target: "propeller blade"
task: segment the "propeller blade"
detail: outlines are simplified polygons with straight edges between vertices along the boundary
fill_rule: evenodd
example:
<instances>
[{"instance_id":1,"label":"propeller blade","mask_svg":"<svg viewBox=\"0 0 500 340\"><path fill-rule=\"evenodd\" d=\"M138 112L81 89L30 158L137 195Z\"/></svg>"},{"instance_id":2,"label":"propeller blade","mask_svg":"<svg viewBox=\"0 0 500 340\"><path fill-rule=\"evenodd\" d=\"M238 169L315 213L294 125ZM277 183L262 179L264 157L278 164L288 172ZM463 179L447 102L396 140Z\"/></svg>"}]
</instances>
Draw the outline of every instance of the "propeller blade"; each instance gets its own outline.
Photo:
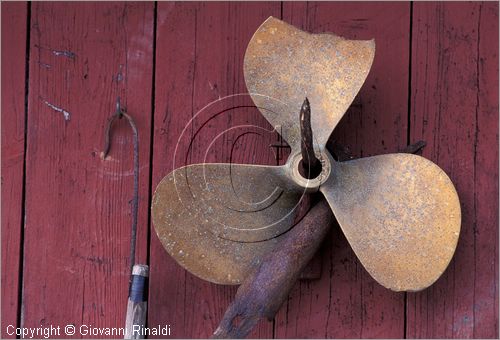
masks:
<instances>
[{"instance_id":1,"label":"propeller blade","mask_svg":"<svg viewBox=\"0 0 500 340\"><path fill-rule=\"evenodd\" d=\"M261 112L272 125L282 127L283 137L292 148L292 153L300 150L300 140L299 111L306 97L308 98L312 109L311 120L315 138L315 144L325 145L331 133L356 96L367 76L373 61L375 50L375 41L347 40L332 34L309 34L271 16L255 32L247 48L244 60L244 74L247 87L254 102Z\"/></svg>"},{"instance_id":2,"label":"propeller blade","mask_svg":"<svg viewBox=\"0 0 500 340\"><path fill-rule=\"evenodd\" d=\"M164 247L177 262L192 273L203 279L220 284L239 284L247 275L252 266L258 263L263 256L275 246L281 235L293 226L298 204L304 191L287 179L284 167L230 164L196 164L176 169L164 178L157 187L152 201L152 216L156 232Z\"/></svg>"},{"instance_id":3,"label":"propeller blade","mask_svg":"<svg viewBox=\"0 0 500 340\"><path fill-rule=\"evenodd\" d=\"M460 230L461 214L458 195L450 179L437 165L422 157L409 154L390 154L336 163L332 167L332 174L320 189L329 203L348 241L362 264L375 280L387 288L397 291L418 291L430 286L445 270L454 254Z\"/></svg>"}]
</instances>

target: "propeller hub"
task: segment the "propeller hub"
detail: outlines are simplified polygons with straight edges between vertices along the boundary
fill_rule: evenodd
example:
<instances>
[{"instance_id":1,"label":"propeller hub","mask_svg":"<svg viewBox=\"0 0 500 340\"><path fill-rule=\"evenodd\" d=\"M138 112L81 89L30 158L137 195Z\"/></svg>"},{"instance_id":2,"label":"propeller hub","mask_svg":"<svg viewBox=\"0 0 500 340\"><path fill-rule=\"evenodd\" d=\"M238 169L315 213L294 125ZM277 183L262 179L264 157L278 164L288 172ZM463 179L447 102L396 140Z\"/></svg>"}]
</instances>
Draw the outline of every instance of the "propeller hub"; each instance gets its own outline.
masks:
<instances>
[{"instance_id":1,"label":"propeller hub","mask_svg":"<svg viewBox=\"0 0 500 340\"><path fill-rule=\"evenodd\" d=\"M316 177L309 179L303 176L300 171L302 159L303 159L300 151L290 156L289 161L287 162L289 170L289 175L295 184L304 189L305 193L310 193L317 192L322 184L324 184L330 176L334 162L333 158L327 150L323 149L320 151L315 150L316 157L320 160L321 164L321 172Z\"/></svg>"}]
</instances>

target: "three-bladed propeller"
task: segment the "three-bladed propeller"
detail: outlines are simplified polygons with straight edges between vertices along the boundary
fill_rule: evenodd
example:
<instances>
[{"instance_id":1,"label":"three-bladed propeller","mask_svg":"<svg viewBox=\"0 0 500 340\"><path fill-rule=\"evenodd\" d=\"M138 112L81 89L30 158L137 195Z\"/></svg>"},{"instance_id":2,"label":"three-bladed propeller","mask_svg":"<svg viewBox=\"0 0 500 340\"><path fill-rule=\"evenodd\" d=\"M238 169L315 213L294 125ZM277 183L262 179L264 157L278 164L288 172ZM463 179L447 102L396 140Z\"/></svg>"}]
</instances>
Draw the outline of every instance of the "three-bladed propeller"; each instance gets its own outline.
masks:
<instances>
[{"instance_id":1,"label":"three-bladed propeller","mask_svg":"<svg viewBox=\"0 0 500 340\"><path fill-rule=\"evenodd\" d=\"M380 284L393 290L415 291L428 287L442 274L452 257L458 240L461 218L459 200L452 182L438 166L423 157L407 154L390 154L342 162L335 161L325 147L331 133L355 97L366 78L374 58L375 46L374 41L352 41L330 34L309 34L270 16L260 27L249 42L244 61L244 71L247 87L254 102L266 119L274 126L281 125L284 137L292 149L289 159L284 166L265 166L230 164L195 164L176 169L160 182L154 195L152 207L153 221L158 235L166 250L187 270L208 281L224 284L239 284L295 223L300 198L307 193L320 191L328 202L351 246L365 268ZM306 96L312 107L311 125L314 135L315 154L321 161L321 173L311 180L300 175L301 147L300 123L297 112Z\"/></svg>"}]
</instances>

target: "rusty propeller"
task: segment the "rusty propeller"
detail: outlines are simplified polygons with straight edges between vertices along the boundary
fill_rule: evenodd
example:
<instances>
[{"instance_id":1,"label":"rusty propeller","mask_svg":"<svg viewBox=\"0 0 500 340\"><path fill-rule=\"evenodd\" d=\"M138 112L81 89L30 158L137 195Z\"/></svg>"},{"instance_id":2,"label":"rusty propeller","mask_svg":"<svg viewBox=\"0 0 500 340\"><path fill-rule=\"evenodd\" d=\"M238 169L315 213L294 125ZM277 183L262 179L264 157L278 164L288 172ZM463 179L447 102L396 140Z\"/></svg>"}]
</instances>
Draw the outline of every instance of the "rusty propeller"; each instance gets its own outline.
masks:
<instances>
[{"instance_id":1,"label":"rusty propeller","mask_svg":"<svg viewBox=\"0 0 500 340\"><path fill-rule=\"evenodd\" d=\"M270 16L257 30L249 43L244 60L244 71L247 87L256 105L271 124L282 126L283 135L292 149L290 158L284 166L267 166L228 164L197 164L175 169L158 184L152 203L152 214L156 232L164 247L177 262L198 277L220 284L239 284L294 224L301 198L307 193L320 191L328 202L351 246L366 270L383 286L396 291L416 291L428 287L442 274L454 254L460 230L461 213L458 197L452 182L438 166L423 157L407 154L389 154L342 162L336 162L325 147L331 133L357 94L369 72L375 53L374 41L352 41L330 34L309 34ZM304 178L298 170L302 158L300 146L300 125L296 113L307 96L313 111L311 123L314 134L314 151L322 166L320 174L312 179Z\"/></svg>"}]
</instances>

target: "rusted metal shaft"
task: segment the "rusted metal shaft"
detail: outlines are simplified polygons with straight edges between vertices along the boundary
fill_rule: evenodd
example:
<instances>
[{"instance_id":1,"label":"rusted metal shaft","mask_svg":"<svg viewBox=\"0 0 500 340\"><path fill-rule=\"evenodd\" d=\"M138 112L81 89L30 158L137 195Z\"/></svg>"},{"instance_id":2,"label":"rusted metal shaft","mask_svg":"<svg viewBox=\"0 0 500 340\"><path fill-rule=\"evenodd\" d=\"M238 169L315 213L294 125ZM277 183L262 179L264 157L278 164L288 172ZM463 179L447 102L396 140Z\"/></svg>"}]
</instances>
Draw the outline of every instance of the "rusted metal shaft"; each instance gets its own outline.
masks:
<instances>
[{"instance_id":1,"label":"rusted metal shaft","mask_svg":"<svg viewBox=\"0 0 500 340\"><path fill-rule=\"evenodd\" d=\"M219 326L215 331L212 338L245 338L261 318L273 319L275 315L289 294L299 275L317 251L329 228L333 219L333 215L325 199L318 196L319 200L300 222L292 228L271 253L264 257L260 265L244 281L238 289L235 299L228 308Z\"/></svg>"},{"instance_id":2,"label":"rusted metal shaft","mask_svg":"<svg viewBox=\"0 0 500 340\"><path fill-rule=\"evenodd\" d=\"M302 164L302 172L304 172L300 174L307 178L314 178L320 174L321 170L321 164L319 160L316 156L314 150L313 138L313 134L311 124L311 113L310 104L308 98L306 97L301 108L300 113L301 144Z\"/></svg>"}]
</instances>

